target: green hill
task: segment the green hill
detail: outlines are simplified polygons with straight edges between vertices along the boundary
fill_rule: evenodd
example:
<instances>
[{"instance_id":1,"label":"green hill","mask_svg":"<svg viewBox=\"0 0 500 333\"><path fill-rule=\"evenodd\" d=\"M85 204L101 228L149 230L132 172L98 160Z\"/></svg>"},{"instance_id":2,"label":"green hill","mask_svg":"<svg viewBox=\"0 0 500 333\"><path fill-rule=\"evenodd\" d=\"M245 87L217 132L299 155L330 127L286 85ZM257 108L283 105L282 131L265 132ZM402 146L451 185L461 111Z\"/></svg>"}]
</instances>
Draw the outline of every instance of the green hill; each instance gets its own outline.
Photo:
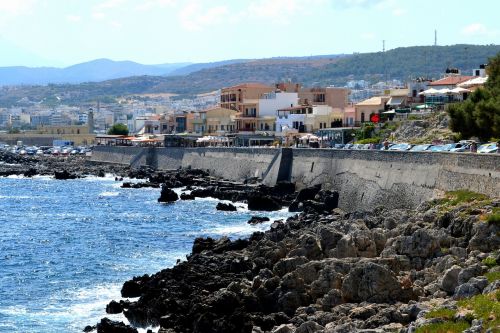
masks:
<instances>
[{"instance_id":1,"label":"green hill","mask_svg":"<svg viewBox=\"0 0 500 333\"><path fill-rule=\"evenodd\" d=\"M278 58L251 60L225 64L215 67L202 69L185 75L171 76L136 76L99 82L75 84L53 84L45 86L0 87L0 106L23 105L27 98L31 101L53 101L55 96L60 97L60 103L75 104L101 99L108 99L126 95L150 93L174 93L184 95L189 95L211 91L243 82L258 82L270 84L285 80L290 80L301 83L305 86L326 86L330 85L343 86L348 80L363 79L375 82L385 78L405 80L410 77L423 76L438 78L448 67L457 67L466 74L479 65L487 62L488 58L500 53L500 45L454 45L450 46L418 46L393 49L384 53L380 52L348 55L340 55L288 58Z\"/></svg>"}]
</instances>

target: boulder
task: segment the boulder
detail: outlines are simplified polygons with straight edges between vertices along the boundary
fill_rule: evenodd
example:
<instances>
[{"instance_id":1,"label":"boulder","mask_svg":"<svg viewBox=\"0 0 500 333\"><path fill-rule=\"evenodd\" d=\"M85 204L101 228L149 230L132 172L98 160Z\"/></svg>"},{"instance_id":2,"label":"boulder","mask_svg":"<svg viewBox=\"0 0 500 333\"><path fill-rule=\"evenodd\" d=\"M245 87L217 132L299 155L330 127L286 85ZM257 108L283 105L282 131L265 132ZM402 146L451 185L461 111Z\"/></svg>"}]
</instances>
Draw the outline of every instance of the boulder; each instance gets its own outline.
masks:
<instances>
[{"instance_id":1,"label":"boulder","mask_svg":"<svg viewBox=\"0 0 500 333\"><path fill-rule=\"evenodd\" d=\"M191 194L183 193L181 193L180 198L182 200L194 200L195 198L195 196Z\"/></svg>"},{"instance_id":2,"label":"boulder","mask_svg":"<svg viewBox=\"0 0 500 333\"><path fill-rule=\"evenodd\" d=\"M271 220L268 217L252 216L247 223L250 224L255 225L253 224L258 224L269 221Z\"/></svg>"},{"instance_id":3,"label":"boulder","mask_svg":"<svg viewBox=\"0 0 500 333\"><path fill-rule=\"evenodd\" d=\"M173 202L177 201L179 199L178 195L174 191L169 188L165 186L162 186L161 195L160 193L160 198L158 198L158 202L167 202L165 203Z\"/></svg>"},{"instance_id":4,"label":"boulder","mask_svg":"<svg viewBox=\"0 0 500 333\"><path fill-rule=\"evenodd\" d=\"M265 211L273 211L280 210L282 207L280 203L278 202L273 198L267 195L251 194L248 198L247 200L248 204L248 209L250 210Z\"/></svg>"},{"instance_id":5,"label":"boulder","mask_svg":"<svg viewBox=\"0 0 500 333\"><path fill-rule=\"evenodd\" d=\"M122 322L113 321L107 318L103 318L97 325L97 333L138 333L137 329L131 327L127 325L126 325Z\"/></svg>"},{"instance_id":6,"label":"boulder","mask_svg":"<svg viewBox=\"0 0 500 333\"><path fill-rule=\"evenodd\" d=\"M441 289L445 291L449 294L452 294L455 290L455 289L458 285L458 276L462 268L456 265L445 271L441 283Z\"/></svg>"},{"instance_id":7,"label":"boulder","mask_svg":"<svg viewBox=\"0 0 500 333\"><path fill-rule=\"evenodd\" d=\"M120 303L113 300L107 305L106 306L106 313L111 314L117 314L122 312L123 310L122 306Z\"/></svg>"},{"instance_id":8,"label":"boulder","mask_svg":"<svg viewBox=\"0 0 500 333\"><path fill-rule=\"evenodd\" d=\"M370 262L363 262L349 272L344 280L341 288L343 299L347 302L361 302L365 301L377 303L391 302L396 300L405 301L408 297L403 291L401 286L393 272L381 265Z\"/></svg>"},{"instance_id":9,"label":"boulder","mask_svg":"<svg viewBox=\"0 0 500 333\"><path fill-rule=\"evenodd\" d=\"M224 211L237 211L237 209L233 204L229 203L227 203L219 202L216 207L217 210Z\"/></svg>"},{"instance_id":10,"label":"boulder","mask_svg":"<svg viewBox=\"0 0 500 333\"><path fill-rule=\"evenodd\" d=\"M295 333L308 333L323 332L324 328L324 327L313 321L308 321L303 323L296 329Z\"/></svg>"},{"instance_id":11,"label":"boulder","mask_svg":"<svg viewBox=\"0 0 500 333\"><path fill-rule=\"evenodd\" d=\"M294 333L296 332L296 328L291 324L283 324L276 327L271 330L271 333Z\"/></svg>"},{"instance_id":12,"label":"boulder","mask_svg":"<svg viewBox=\"0 0 500 333\"><path fill-rule=\"evenodd\" d=\"M454 294L453 298L456 299L469 298L475 295L481 294L483 290L488 286L488 280L484 277L479 277L477 278L471 278L468 282L461 285L456 288Z\"/></svg>"},{"instance_id":13,"label":"boulder","mask_svg":"<svg viewBox=\"0 0 500 333\"><path fill-rule=\"evenodd\" d=\"M64 171L54 171L54 178L58 180L62 180L75 179L79 177L75 174L71 173L66 170L62 170Z\"/></svg>"}]
</instances>

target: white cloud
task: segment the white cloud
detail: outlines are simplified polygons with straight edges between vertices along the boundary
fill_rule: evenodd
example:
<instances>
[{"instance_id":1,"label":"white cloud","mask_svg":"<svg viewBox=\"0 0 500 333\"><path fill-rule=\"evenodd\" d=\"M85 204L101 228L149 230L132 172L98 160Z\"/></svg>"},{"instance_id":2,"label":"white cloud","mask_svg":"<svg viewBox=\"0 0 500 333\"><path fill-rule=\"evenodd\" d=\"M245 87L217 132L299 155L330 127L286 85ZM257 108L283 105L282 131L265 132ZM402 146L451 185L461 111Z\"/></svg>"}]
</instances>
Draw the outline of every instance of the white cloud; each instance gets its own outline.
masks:
<instances>
[{"instance_id":1,"label":"white cloud","mask_svg":"<svg viewBox=\"0 0 500 333\"><path fill-rule=\"evenodd\" d=\"M487 28L484 24L480 23L473 23L466 26L462 29L462 33L464 36L471 37L494 37L500 35L500 32L497 30Z\"/></svg>"},{"instance_id":2,"label":"white cloud","mask_svg":"<svg viewBox=\"0 0 500 333\"><path fill-rule=\"evenodd\" d=\"M230 12L226 6L217 6L205 8L200 1L193 1L189 3L179 11L178 17L182 27L187 30L192 31L199 31L206 27L212 26L223 21L224 17Z\"/></svg>"},{"instance_id":3,"label":"white cloud","mask_svg":"<svg viewBox=\"0 0 500 333\"><path fill-rule=\"evenodd\" d=\"M96 5L95 8L97 10L101 10L112 9L121 6L123 3L124 5L125 0L105 0Z\"/></svg>"},{"instance_id":4,"label":"white cloud","mask_svg":"<svg viewBox=\"0 0 500 333\"><path fill-rule=\"evenodd\" d=\"M0 0L0 14L18 15L29 11L36 5L38 1L36 0Z\"/></svg>"},{"instance_id":5,"label":"white cloud","mask_svg":"<svg viewBox=\"0 0 500 333\"><path fill-rule=\"evenodd\" d=\"M121 23L115 20L114 20L109 23L112 28L116 29L120 29L124 26Z\"/></svg>"},{"instance_id":6,"label":"white cloud","mask_svg":"<svg viewBox=\"0 0 500 333\"><path fill-rule=\"evenodd\" d=\"M328 0L271 0L273 1L265 0L260 0L252 2L242 13L242 17L247 16L253 18L261 19L279 24L289 24L293 18L299 15L308 15L319 8L328 4Z\"/></svg>"},{"instance_id":7,"label":"white cloud","mask_svg":"<svg viewBox=\"0 0 500 333\"><path fill-rule=\"evenodd\" d=\"M97 20L101 20L105 18L106 16L106 14L102 12L93 12L91 15L93 19Z\"/></svg>"},{"instance_id":8,"label":"white cloud","mask_svg":"<svg viewBox=\"0 0 500 333\"><path fill-rule=\"evenodd\" d=\"M75 15L67 15L66 18L66 20L70 22L77 23L81 22L81 16Z\"/></svg>"},{"instance_id":9,"label":"white cloud","mask_svg":"<svg viewBox=\"0 0 500 333\"><path fill-rule=\"evenodd\" d=\"M135 7L135 8L139 10L144 11L152 10L158 8L162 8L174 6L176 4L176 0L142 0L140 4Z\"/></svg>"},{"instance_id":10,"label":"white cloud","mask_svg":"<svg viewBox=\"0 0 500 333\"><path fill-rule=\"evenodd\" d=\"M402 16L406 14L407 13L406 9L400 8L395 8L392 10L392 14L395 16Z\"/></svg>"}]
</instances>

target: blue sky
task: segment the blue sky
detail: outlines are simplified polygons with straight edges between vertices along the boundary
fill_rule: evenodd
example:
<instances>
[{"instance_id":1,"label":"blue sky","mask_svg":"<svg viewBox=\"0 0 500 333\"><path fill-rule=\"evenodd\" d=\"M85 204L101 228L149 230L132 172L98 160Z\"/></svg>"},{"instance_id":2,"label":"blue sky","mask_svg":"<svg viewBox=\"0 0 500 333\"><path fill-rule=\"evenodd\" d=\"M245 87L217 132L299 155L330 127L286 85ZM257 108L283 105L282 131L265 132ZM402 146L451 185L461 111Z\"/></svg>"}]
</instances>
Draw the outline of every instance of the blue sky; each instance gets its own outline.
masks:
<instances>
[{"instance_id":1,"label":"blue sky","mask_svg":"<svg viewBox=\"0 0 500 333\"><path fill-rule=\"evenodd\" d=\"M281 56L298 56L379 51L382 47L382 40L386 40L386 49L402 46L431 45L434 41L434 29L438 30L438 44L447 45L460 43L479 44L500 44L500 0L461 1L455 0L203 0L0 0L0 66L24 65L31 66L66 66L99 58L109 58L115 60L130 60L148 64L180 62L204 62L240 58L257 58Z\"/></svg>"}]
</instances>

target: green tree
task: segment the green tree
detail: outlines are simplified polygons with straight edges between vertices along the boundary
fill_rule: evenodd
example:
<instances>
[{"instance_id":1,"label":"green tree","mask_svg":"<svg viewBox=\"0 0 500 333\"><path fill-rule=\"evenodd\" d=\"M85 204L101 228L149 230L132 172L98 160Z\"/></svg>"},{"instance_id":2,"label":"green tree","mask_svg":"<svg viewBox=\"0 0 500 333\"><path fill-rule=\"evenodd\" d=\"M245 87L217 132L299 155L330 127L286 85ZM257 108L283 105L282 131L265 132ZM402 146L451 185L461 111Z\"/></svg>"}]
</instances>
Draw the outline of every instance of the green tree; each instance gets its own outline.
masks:
<instances>
[{"instance_id":1,"label":"green tree","mask_svg":"<svg viewBox=\"0 0 500 333\"><path fill-rule=\"evenodd\" d=\"M113 135L128 135L129 131L127 126L126 125L121 123L116 123L118 124L114 124L108 131L108 134Z\"/></svg>"},{"instance_id":2,"label":"green tree","mask_svg":"<svg viewBox=\"0 0 500 333\"><path fill-rule=\"evenodd\" d=\"M487 69L489 76L484 88L479 88L474 91L465 102L458 104L451 105L448 109L448 113L450 117L450 128L454 131L459 133L464 138L475 136L485 141L491 138L500 138L500 52L497 55L489 60Z\"/></svg>"}]
</instances>

